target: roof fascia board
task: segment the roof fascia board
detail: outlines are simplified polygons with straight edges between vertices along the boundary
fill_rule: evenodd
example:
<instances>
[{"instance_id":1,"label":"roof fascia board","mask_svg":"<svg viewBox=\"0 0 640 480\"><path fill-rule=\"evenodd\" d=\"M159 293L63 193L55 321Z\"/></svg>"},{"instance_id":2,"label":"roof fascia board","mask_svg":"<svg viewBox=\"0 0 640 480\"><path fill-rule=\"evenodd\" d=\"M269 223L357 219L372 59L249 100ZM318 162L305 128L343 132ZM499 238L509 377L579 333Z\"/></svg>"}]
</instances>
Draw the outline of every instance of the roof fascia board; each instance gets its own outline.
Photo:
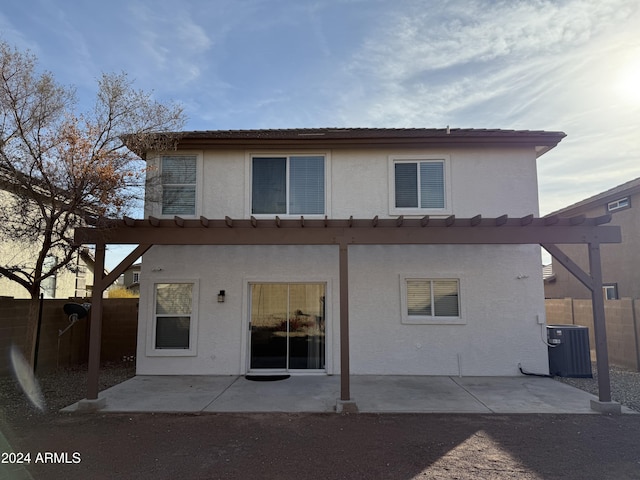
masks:
<instances>
[{"instance_id":1,"label":"roof fascia board","mask_svg":"<svg viewBox=\"0 0 640 480\"><path fill-rule=\"evenodd\" d=\"M483 138L473 137L439 137L411 138L402 137L394 138L321 138L287 139L225 139L208 139L184 138L177 144L177 150L202 149L219 149L252 148L258 147L262 149L337 148L453 148L457 147L466 148L506 147L527 148L534 148L538 157L555 146L557 142L544 141L540 139L515 137L511 138L487 137Z\"/></svg>"}]
</instances>

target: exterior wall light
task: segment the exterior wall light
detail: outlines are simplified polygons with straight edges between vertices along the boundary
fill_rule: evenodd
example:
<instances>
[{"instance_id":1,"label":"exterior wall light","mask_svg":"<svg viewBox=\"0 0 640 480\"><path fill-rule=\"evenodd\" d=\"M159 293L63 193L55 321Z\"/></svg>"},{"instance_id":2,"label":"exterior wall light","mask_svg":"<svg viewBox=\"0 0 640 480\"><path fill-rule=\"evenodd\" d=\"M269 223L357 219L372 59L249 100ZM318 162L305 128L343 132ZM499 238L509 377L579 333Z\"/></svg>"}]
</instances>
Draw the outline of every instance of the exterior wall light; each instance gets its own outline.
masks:
<instances>
[{"instance_id":1,"label":"exterior wall light","mask_svg":"<svg viewBox=\"0 0 640 480\"><path fill-rule=\"evenodd\" d=\"M225 302L225 290L220 290L219 295L218 293L217 299L218 303L222 303Z\"/></svg>"}]
</instances>

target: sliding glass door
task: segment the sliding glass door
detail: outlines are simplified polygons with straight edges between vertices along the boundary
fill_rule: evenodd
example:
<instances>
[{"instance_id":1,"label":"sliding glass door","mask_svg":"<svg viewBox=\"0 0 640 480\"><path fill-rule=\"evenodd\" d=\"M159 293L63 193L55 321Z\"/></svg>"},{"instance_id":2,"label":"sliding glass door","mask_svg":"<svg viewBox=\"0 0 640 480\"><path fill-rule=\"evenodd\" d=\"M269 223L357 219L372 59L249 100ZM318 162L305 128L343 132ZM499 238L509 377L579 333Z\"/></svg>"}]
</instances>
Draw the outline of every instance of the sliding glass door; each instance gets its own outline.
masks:
<instances>
[{"instance_id":1,"label":"sliding glass door","mask_svg":"<svg viewBox=\"0 0 640 480\"><path fill-rule=\"evenodd\" d=\"M257 283L250 285L250 370L276 370L280 371L299 370L325 370L325 283Z\"/></svg>"}]
</instances>

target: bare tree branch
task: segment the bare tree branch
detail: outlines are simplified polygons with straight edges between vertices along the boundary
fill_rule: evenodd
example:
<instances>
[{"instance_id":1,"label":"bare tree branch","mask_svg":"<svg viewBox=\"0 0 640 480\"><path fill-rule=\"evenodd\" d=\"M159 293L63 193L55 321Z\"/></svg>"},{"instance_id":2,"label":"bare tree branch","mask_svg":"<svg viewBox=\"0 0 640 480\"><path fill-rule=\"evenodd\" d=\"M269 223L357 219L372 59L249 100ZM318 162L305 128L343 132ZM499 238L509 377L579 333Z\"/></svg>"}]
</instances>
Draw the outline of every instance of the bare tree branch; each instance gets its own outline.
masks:
<instances>
[{"instance_id":1,"label":"bare tree branch","mask_svg":"<svg viewBox=\"0 0 640 480\"><path fill-rule=\"evenodd\" d=\"M29 255L29 261L17 257L0 259L0 275L25 288L34 300L39 295L42 281L65 269L74 270L73 260L80 247L73 244L73 229L83 224L86 215L99 218L122 216L140 194L131 188L141 184L145 169L139 155L149 145L174 143L175 134L164 133L179 131L184 123L183 109L175 104L158 102L148 93L135 89L125 73L105 74L98 80L95 106L89 112L77 113L74 88L58 84L50 72L37 72L37 58L29 52L23 53L0 41L0 242L17 241ZM51 263L46 260L54 255L58 262Z\"/></svg>"}]
</instances>

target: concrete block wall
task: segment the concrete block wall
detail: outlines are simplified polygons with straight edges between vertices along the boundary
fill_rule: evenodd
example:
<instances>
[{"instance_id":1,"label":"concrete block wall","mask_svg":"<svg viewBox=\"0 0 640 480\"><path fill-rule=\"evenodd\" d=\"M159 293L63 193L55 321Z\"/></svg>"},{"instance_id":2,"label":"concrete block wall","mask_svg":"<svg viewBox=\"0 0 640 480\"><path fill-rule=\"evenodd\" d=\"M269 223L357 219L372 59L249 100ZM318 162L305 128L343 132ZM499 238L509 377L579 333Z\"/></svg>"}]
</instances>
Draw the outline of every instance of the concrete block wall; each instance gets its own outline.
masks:
<instances>
[{"instance_id":1,"label":"concrete block wall","mask_svg":"<svg viewBox=\"0 0 640 480\"><path fill-rule=\"evenodd\" d=\"M640 371L640 301L628 298L617 300L605 300L605 317L609 363L639 371ZM595 359L595 338L593 324L593 317L591 300L565 298L563 299L545 299L546 306L547 324L551 325L558 324L571 324L589 327L589 339L592 352L592 359Z\"/></svg>"}]
</instances>

